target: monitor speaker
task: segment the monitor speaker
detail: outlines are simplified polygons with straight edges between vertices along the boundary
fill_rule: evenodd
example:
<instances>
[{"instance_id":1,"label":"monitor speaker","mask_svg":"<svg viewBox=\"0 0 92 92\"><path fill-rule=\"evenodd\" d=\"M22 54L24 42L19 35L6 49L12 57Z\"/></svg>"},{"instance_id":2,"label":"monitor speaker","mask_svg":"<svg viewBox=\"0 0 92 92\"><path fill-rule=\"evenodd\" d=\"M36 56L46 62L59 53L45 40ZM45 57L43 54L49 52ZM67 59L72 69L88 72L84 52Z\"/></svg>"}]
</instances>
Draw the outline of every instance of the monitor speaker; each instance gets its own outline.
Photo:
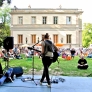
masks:
<instances>
[{"instance_id":1,"label":"monitor speaker","mask_svg":"<svg viewBox=\"0 0 92 92\"><path fill-rule=\"evenodd\" d=\"M14 37L6 37L3 42L3 46L6 50L13 49L14 43Z\"/></svg>"},{"instance_id":2,"label":"monitor speaker","mask_svg":"<svg viewBox=\"0 0 92 92\"><path fill-rule=\"evenodd\" d=\"M13 72L15 76L16 74L16 77L19 77L23 75L23 68L21 67L13 67Z\"/></svg>"}]
</instances>

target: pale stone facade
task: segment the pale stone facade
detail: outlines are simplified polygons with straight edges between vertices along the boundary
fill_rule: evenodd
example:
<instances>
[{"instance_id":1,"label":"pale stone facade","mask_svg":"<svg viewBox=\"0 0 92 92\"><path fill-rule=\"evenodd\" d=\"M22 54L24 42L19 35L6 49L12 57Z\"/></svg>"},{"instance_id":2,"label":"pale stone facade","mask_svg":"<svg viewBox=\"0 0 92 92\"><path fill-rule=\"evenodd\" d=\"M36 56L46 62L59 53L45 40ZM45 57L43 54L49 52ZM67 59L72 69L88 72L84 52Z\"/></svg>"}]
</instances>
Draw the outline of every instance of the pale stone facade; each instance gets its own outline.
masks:
<instances>
[{"instance_id":1,"label":"pale stone facade","mask_svg":"<svg viewBox=\"0 0 92 92\"><path fill-rule=\"evenodd\" d=\"M32 34L35 34L36 36L36 43L37 41L39 36L39 40L43 39L42 38L42 35L46 34L44 33L49 33L50 35L51 40L54 41L53 35L57 35L57 43L61 43L63 43L65 47L80 47L82 44L82 15L83 11L78 9L62 9L64 8L58 9L31 9L33 8L29 9L29 8L27 9L12 9L11 14L11 36L15 37L14 38L14 44L19 44L21 43L18 43L18 36L19 34L23 35L23 42L21 44L25 44L26 43L25 38L29 39L28 40L27 44L32 45L33 45L31 37ZM19 16L22 16L23 18L23 24L19 24L18 19ZM32 16L35 16L36 18L36 23L34 24L32 24L31 19ZM66 34L67 36L68 34L71 35L71 39L70 43L67 43L68 38L67 40ZM54 16L58 17L57 20L57 24L53 24L53 18ZM43 16L45 16L47 18L46 23L47 24L43 24L42 20ZM72 22L69 24L65 23L67 22L66 18L68 15L71 19L72 20L68 20ZM63 41L61 42L61 38Z\"/></svg>"}]
</instances>

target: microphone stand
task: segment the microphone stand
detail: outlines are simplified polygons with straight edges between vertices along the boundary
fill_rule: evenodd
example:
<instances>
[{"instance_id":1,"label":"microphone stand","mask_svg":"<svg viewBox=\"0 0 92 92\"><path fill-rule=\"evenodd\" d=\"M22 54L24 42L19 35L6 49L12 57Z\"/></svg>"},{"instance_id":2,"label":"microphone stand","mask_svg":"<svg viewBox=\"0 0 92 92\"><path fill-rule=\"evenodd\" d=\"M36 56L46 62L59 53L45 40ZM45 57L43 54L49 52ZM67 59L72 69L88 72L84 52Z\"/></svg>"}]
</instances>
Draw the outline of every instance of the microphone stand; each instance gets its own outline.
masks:
<instances>
[{"instance_id":1,"label":"microphone stand","mask_svg":"<svg viewBox=\"0 0 92 92\"><path fill-rule=\"evenodd\" d=\"M39 41L30 48L29 46L28 49L33 50L32 59L32 78L28 77L27 78L23 78L21 79L23 82L28 81L34 81L35 84L36 86L37 84L35 81L35 80L40 80L38 79L34 79L34 46L35 46L40 42L42 41L43 40Z\"/></svg>"}]
</instances>

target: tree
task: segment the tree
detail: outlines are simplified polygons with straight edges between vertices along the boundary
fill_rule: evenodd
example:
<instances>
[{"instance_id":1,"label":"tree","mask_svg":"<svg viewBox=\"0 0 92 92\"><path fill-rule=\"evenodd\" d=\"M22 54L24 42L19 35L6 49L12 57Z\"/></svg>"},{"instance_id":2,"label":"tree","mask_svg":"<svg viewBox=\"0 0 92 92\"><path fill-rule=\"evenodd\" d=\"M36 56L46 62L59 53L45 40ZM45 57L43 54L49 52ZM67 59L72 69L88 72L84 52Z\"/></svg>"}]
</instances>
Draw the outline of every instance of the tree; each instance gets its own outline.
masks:
<instances>
[{"instance_id":1,"label":"tree","mask_svg":"<svg viewBox=\"0 0 92 92\"><path fill-rule=\"evenodd\" d=\"M6 1L6 0L0 0L0 6L2 6L4 1ZM11 4L11 0L7 0L7 2L9 4Z\"/></svg>"},{"instance_id":2,"label":"tree","mask_svg":"<svg viewBox=\"0 0 92 92\"><path fill-rule=\"evenodd\" d=\"M91 43L92 45L92 24L90 23L85 23L84 26L82 33L83 31L82 36L83 47L88 47Z\"/></svg>"},{"instance_id":3,"label":"tree","mask_svg":"<svg viewBox=\"0 0 92 92\"><path fill-rule=\"evenodd\" d=\"M10 35L10 29L8 25L4 27L6 28L5 29L1 29L0 32L0 46L4 45L3 44L3 40L6 39L4 38ZM8 30L5 30L6 29Z\"/></svg>"},{"instance_id":4,"label":"tree","mask_svg":"<svg viewBox=\"0 0 92 92\"><path fill-rule=\"evenodd\" d=\"M1 9L0 10L0 18L3 25L11 23L10 22L10 15L11 9L8 4L5 3Z\"/></svg>"},{"instance_id":5,"label":"tree","mask_svg":"<svg viewBox=\"0 0 92 92\"><path fill-rule=\"evenodd\" d=\"M5 37L10 36L10 14L11 10L9 6L10 5L5 4L1 7L3 8L0 8L0 17L1 21L0 26L0 46L1 46Z\"/></svg>"},{"instance_id":6,"label":"tree","mask_svg":"<svg viewBox=\"0 0 92 92\"><path fill-rule=\"evenodd\" d=\"M3 0L0 0L0 6L4 5L3 4Z\"/></svg>"}]
</instances>

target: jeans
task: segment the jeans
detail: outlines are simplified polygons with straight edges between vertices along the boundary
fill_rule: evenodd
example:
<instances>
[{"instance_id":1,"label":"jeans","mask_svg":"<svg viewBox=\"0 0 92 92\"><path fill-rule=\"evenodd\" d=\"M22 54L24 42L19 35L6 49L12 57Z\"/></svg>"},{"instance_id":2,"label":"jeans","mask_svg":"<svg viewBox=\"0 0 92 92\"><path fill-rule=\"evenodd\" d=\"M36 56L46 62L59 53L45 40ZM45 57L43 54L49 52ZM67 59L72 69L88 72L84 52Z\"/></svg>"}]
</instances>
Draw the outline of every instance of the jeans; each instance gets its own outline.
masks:
<instances>
[{"instance_id":1,"label":"jeans","mask_svg":"<svg viewBox=\"0 0 92 92\"><path fill-rule=\"evenodd\" d=\"M40 81L40 82L44 82L43 81L46 76L46 79L49 86L50 84L49 71L48 69L51 64L52 64L52 60L54 60L50 57L45 56L43 57L42 58L42 62L44 67L42 77Z\"/></svg>"}]
</instances>

